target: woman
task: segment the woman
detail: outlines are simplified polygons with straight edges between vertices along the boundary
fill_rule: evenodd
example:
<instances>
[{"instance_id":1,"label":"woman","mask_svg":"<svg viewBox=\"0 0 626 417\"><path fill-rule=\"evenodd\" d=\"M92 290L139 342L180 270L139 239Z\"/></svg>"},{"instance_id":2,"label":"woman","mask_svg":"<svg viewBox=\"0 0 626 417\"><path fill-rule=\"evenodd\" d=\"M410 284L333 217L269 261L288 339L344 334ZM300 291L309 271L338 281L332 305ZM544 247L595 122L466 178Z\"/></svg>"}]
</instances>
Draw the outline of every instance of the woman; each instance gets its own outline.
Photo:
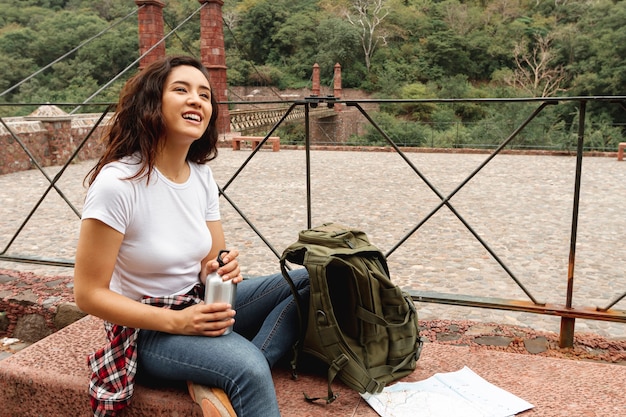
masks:
<instances>
[{"instance_id":1,"label":"woman","mask_svg":"<svg viewBox=\"0 0 626 417\"><path fill-rule=\"evenodd\" d=\"M196 59L188 57L167 57L152 64L128 81L121 93L117 109L106 136L106 150L88 176L89 188L84 206L75 264L75 298L79 309L104 319L109 344L89 358L93 373L90 384L90 396L95 416L111 416L129 404L136 372L141 376L177 381L187 381L191 397L201 405L204 415L280 416L269 368L290 350L298 334L297 311L289 288L280 274L243 281L237 259L239 252L232 248L222 258L225 264L221 267L216 259L218 252L226 247L219 211L218 189L207 162L217 156L217 104L211 89L208 72ZM207 275L215 271L225 280L238 284L235 306L224 303L204 304L202 298ZM303 268L290 273L303 300L308 300L308 276ZM232 324L235 331L223 335Z\"/></svg>"}]
</instances>

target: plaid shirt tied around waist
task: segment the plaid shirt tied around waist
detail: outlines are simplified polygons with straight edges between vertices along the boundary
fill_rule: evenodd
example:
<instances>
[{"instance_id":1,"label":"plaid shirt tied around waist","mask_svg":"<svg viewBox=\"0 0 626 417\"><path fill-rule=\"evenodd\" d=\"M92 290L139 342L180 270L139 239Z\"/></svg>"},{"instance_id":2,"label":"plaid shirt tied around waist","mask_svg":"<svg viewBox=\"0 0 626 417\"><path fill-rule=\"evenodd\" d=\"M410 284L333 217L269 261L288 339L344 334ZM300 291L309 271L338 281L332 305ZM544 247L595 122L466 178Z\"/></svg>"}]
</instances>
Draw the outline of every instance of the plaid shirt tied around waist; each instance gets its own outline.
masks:
<instances>
[{"instance_id":1,"label":"plaid shirt tied around waist","mask_svg":"<svg viewBox=\"0 0 626 417\"><path fill-rule=\"evenodd\" d=\"M137 341L139 329L122 326L104 321L108 344L88 357L88 364L92 372L89 387L89 393L91 405L95 417L112 417L129 405L134 389L134 384L137 368ZM196 284L188 294L162 297L147 297L141 300L142 303L164 308L170 308L178 310L202 301L204 288L203 284Z\"/></svg>"}]
</instances>

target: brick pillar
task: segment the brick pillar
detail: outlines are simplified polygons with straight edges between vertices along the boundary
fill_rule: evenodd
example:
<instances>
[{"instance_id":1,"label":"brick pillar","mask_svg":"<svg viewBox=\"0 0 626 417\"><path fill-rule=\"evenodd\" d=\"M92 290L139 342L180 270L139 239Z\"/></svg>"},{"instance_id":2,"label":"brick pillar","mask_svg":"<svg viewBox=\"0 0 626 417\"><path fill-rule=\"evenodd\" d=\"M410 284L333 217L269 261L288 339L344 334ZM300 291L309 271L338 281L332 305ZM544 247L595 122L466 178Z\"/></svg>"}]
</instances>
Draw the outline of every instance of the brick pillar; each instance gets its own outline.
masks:
<instances>
[{"instance_id":1,"label":"brick pillar","mask_svg":"<svg viewBox=\"0 0 626 417\"><path fill-rule=\"evenodd\" d=\"M320 68L319 64L315 63L313 66L312 75L312 90L311 94L314 96L319 96L320 94Z\"/></svg>"},{"instance_id":2,"label":"brick pillar","mask_svg":"<svg viewBox=\"0 0 626 417\"><path fill-rule=\"evenodd\" d=\"M228 101L228 91L223 28L222 7L224 3L223 0L199 0L200 4L204 5L201 11L201 61L208 69L211 77L210 80L212 90L218 102L224 102ZM230 132L230 116L227 104L221 104L219 109L220 115L218 122L218 130L221 134Z\"/></svg>"},{"instance_id":3,"label":"brick pillar","mask_svg":"<svg viewBox=\"0 0 626 417\"><path fill-rule=\"evenodd\" d=\"M47 151L43 151L43 160L39 161L43 166L56 165L62 165L67 161L74 150L74 146L72 132L71 123L73 116L68 114L56 106L52 105L43 105L29 115L23 118L28 121L39 121L46 132L45 137L47 144Z\"/></svg>"},{"instance_id":4,"label":"brick pillar","mask_svg":"<svg viewBox=\"0 0 626 417\"><path fill-rule=\"evenodd\" d=\"M165 3L160 0L135 0L135 4L139 7L138 16L139 39L140 55L144 54L152 47L164 38L163 8L165 7ZM140 60L139 69L141 70L153 62L165 56L165 41L161 43Z\"/></svg>"},{"instance_id":5,"label":"brick pillar","mask_svg":"<svg viewBox=\"0 0 626 417\"><path fill-rule=\"evenodd\" d=\"M334 67L334 89L333 94L337 99L341 99L342 95L342 88L341 69L341 65L337 62ZM341 104L335 104L334 108L336 112L341 111Z\"/></svg>"},{"instance_id":6,"label":"brick pillar","mask_svg":"<svg viewBox=\"0 0 626 417\"><path fill-rule=\"evenodd\" d=\"M74 149L74 146L71 125L71 117L64 119L42 120L42 126L47 130L48 145L50 153L50 160L52 165L62 165L66 163Z\"/></svg>"}]
</instances>

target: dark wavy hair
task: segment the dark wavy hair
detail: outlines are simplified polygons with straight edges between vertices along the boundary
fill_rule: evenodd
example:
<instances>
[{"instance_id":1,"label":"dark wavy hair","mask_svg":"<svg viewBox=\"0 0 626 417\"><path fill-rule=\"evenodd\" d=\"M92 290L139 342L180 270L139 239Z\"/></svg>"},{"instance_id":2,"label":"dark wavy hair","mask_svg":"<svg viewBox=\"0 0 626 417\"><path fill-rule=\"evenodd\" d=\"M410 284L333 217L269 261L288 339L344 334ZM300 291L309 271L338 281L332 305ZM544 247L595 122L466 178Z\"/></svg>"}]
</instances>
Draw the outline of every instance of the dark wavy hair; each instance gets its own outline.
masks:
<instances>
[{"instance_id":1,"label":"dark wavy hair","mask_svg":"<svg viewBox=\"0 0 626 417\"><path fill-rule=\"evenodd\" d=\"M120 94L117 107L104 137L105 151L96 164L87 175L88 182L90 186L106 164L136 153L140 156L141 169L129 179L147 176L148 180L153 169L157 152L164 139L165 127L162 114L162 99L165 82L174 67L189 66L199 69L209 81L209 73L202 63L195 58L187 56L170 56L158 60L151 64L127 81ZM214 94L211 95L212 114L207 128L201 137L193 142L186 157L187 161L203 164L217 157L217 146L218 134L216 122L218 118L218 105Z\"/></svg>"}]
</instances>

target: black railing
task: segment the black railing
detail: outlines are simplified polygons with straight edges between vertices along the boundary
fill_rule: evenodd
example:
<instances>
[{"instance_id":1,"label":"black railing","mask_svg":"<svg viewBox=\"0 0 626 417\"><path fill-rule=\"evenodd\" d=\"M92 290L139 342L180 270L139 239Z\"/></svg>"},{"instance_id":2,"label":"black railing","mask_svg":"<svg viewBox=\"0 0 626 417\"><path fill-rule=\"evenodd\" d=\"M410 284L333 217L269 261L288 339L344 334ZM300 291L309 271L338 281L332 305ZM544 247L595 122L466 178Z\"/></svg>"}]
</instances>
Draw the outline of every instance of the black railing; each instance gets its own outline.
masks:
<instances>
[{"instance_id":1,"label":"black railing","mask_svg":"<svg viewBox=\"0 0 626 417\"><path fill-rule=\"evenodd\" d=\"M580 193L582 182L582 165L584 152L586 129L585 123L587 104L591 102L615 103L625 109L626 97L612 97L531 98L523 99L466 99L412 100L339 100L332 98L311 97L291 102L279 117L273 113L271 119L274 123L261 142L249 155L228 181L224 183L220 189L221 194L269 249L279 258L280 253L228 195L228 188L248 165L270 136L274 136L278 128L287 121L303 118L305 135L307 222L308 227L312 227L311 148L311 109L341 105L356 110L383 139L388 149L396 151L414 173L438 199L439 203L425 216L410 226L410 230L392 246L386 254L388 258L437 213L445 207L453 214L523 292L528 299L523 300L440 293L412 290L411 295L415 301L503 310L528 312L561 317L560 343L562 347L573 346L575 320L578 318L626 323L626 312L612 308L626 296L626 292L611 300L603 307L574 307L573 301ZM564 304L547 303L539 300L487 242L471 225L452 204L451 199L460 191L497 156L503 152L527 127L540 114L549 106L574 102L578 110L577 136L575 153L576 158L571 228L569 235L567 287ZM482 162L449 193L442 192L426 177L388 133L375 120L364 106L389 104L390 103L429 103L433 104L452 103L527 103L535 106L517 126L490 151ZM38 203L33 208L0 254L0 260L72 267L74 262L40 258L32 258L16 255L7 255L9 249L26 224L37 210L46 195L53 189L61 196L79 217L79 213L64 196L56 184L65 169L76 157L111 108L107 108L88 134L79 143L73 153L54 178L49 177L18 135L0 117L0 122L10 133L12 140L16 141L28 155L35 167L41 171L49 184Z\"/></svg>"}]
</instances>

